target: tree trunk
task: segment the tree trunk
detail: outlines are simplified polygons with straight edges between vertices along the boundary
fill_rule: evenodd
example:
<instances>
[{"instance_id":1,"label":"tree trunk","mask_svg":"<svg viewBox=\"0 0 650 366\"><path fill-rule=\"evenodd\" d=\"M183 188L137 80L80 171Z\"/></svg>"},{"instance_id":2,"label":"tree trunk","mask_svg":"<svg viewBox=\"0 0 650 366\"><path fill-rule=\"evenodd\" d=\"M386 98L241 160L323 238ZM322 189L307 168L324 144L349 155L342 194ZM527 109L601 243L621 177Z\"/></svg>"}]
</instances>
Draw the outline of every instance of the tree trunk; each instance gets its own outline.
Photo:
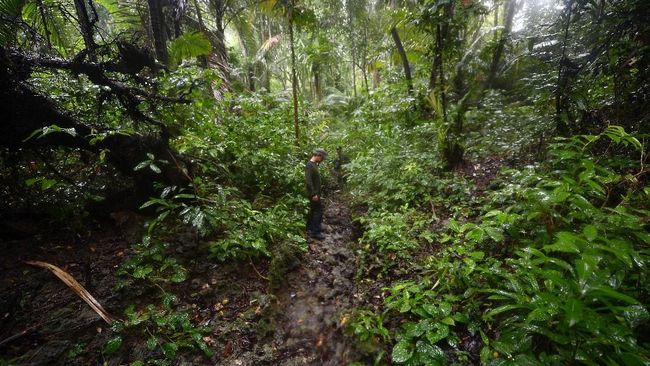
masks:
<instances>
[{"instance_id":1,"label":"tree trunk","mask_svg":"<svg viewBox=\"0 0 650 366\"><path fill-rule=\"evenodd\" d=\"M74 0L75 7L79 25L80 29L88 56L91 61L95 61L97 60L95 51L97 46L94 41L93 34L93 25L96 18L91 23L84 0ZM90 6L92 6L92 0L88 0Z\"/></svg>"},{"instance_id":2,"label":"tree trunk","mask_svg":"<svg viewBox=\"0 0 650 366\"><path fill-rule=\"evenodd\" d=\"M193 0L193 2L195 9L197 17L199 28L202 32L205 28L201 10L197 0ZM206 67L208 66L208 58L205 56L200 56L199 59L201 66Z\"/></svg>"},{"instance_id":3,"label":"tree trunk","mask_svg":"<svg viewBox=\"0 0 650 366\"><path fill-rule=\"evenodd\" d=\"M299 147L300 139L300 134L298 114L298 105L297 84L298 80L296 72L295 52L294 37L294 25L292 19L290 15L289 22L290 50L291 56L291 64L292 84L293 106L294 127L295 139L295 145Z\"/></svg>"},{"instance_id":4,"label":"tree trunk","mask_svg":"<svg viewBox=\"0 0 650 366\"><path fill-rule=\"evenodd\" d=\"M380 75L379 71L375 68L373 68L372 71L372 81L373 89L377 89L379 87L380 83Z\"/></svg>"},{"instance_id":5,"label":"tree trunk","mask_svg":"<svg viewBox=\"0 0 650 366\"><path fill-rule=\"evenodd\" d=\"M569 36L569 31L572 15L573 0L570 0L565 14L566 20L564 30L562 50L561 56L558 65L558 70L557 83L555 93L555 106L556 110L555 119L557 132L562 136L568 135L569 131L569 126L562 116L566 109L566 104L565 92L567 88L568 80L565 70L565 63L567 63L566 49Z\"/></svg>"},{"instance_id":6,"label":"tree trunk","mask_svg":"<svg viewBox=\"0 0 650 366\"><path fill-rule=\"evenodd\" d=\"M434 47L432 60L431 63L430 78L429 76L428 90L432 92L435 88L437 79L438 70L437 63L438 59L437 54L438 54L437 47L437 43L436 41L436 46Z\"/></svg>"},{"instance_id":7,"label":"tree trunk","mask_svg":"<svg viewBox=\"0 0 650 366\"><path fill-rule=\"evenodd\" d=\"M255 68L253 62L248 62L247 67L247 74L248 88L250 92L254 92L256 91L255 80Z\"/></svg>"},{"instance_id":8,"label":"tree trunk","mask_svg":"<svg viewBox=\"0 0 650 366\"><path fill-rule=\"evenodd\" d=\"M367 71L367 63L366 59L365 54L361 57L363 57L362 63L362 67L361 67L364 83L364 87L367 95L369 93L369 89Z\"/></svg>"},{"instance_id":9,"label":"tree trunk","mask_svg":"<svg viewBox=\"0 0 650 366\"><path fill-rule=\"evenodd\" d=\"M313 64L312 62L312 69L311 67L313 78L313 83L314 99L316 102L320 101L320 100L322 96L321 77L320 72L320 66L318 62L314 62Z\"/></svg>"},{"instance_id":10,"label":"tree trunk","mask_svg":"<svg viewBox=\"0 0 650 366\"><path fill-rule=\"evenodd\" d=\"M517 6L517 0L509 0L507 10L505 21L504 28L498 43L495 49L492 60L487 81L488 88L491 88L498 71L499 66L505 45L510 35L512 27L513 20Z\"/></svg>"},{"instance_id":11,"label":"tree trunk","mask_svg":"<svg viewBox=\"0 0 650 366\"><path fill-rule=\"evenodd\" d=\"M225 14L225 4L223 0L211 0L214 12L215 25L213 51L211 59L212 63L215 64L222 74L222 78L227 86L230 79L229 65L227 51L225 44L225 28L223 23L223 19Z\"/></svg>"},{"instance_id":12,"label":"tree trunk","mask_svg":"<svg viewBox=\"0 0 650 366\"><path fill-rule=\"evenodd\" d=\"M264 58L262 74L262 87L267 90L265 91L270 93L271 85L270 81L271 77L269 64L271 61L269 55L269 51L265 51L263 58ZM270 23L267 17L263 15L262 21L261 34L262 44L264 44L272 37L271 32Z\"/></svg>"},{"instance_id":13,"label":"tree trunk","mask_svg":"<svg viewBox=\"0 0 650 366\"><path fill-rule=\"evenodd\" d=\"M498 39L498 33L496 30L499 24L499 4L497 3L495 4L494 17L494 22L493 26L495 30L494 33L493 38L493 42L495 42L496 43Z\"/></svg>"},{"instance_id":14,"label":"tree trunk","mask_svg":"<svg viewBox=\"0 0 650 366\"><path fill-rule=\"evenodd\" d=\"M405 77L407 84L407 89L409 94L411 94L413 89L412 82L411 72L409 62L407 56L400 39L397 29L393 26L391 29L391 34L396 46L396 47L401 59Z\"/></svg>"},{"instance_id":15,"label":"tree trunk","mask_svg":"<svg viewBox=\"0 0 650 366\"><path fill-rule=\"evenodd\" d=\"M35 2L39 12L43 26L48 50L52 50L51 39L51 33L48 26L47 22L46 13L45 15L46 10L45 8L42 0L36 0Z\"/></svg>"},{"instance_id":16,"label":"tree trunk","mask_svg":"<svg viewBox=\"0 0 650 366\"><path fill-rule=\"evenodd\" d=\"M352 59L351 68L353 87L353 95L356 99L357 95L356 76L355 59L355 55L356 54L352 53Z\"/></svg>"},{"instance_id":17,"label":"tree trunk","mask_svg":"<svg viewBox=\"0 0 650 366\"><path fill-rule=\"evenodd\" d=\"M441 102L443 115L443 120L446 125L447 121L447 102L446 98L444 73L443 56L443 32L442 28L440 24L438 24L436 34L436 64L438 72L438 77L439 83L438 87L441 98Z\"/></svg>"},{"instance_id":18,"label":"tree trunk","mask_svg":"<svg viewBox=\"0 0 650 366\"><path fill-rule=\"evenodd\" d=\"M149 11L151 33L154 43L154 49L158 60L162 63L166 65L168 64L168 58L166 42L166 36L164 28L164 20L161 1L157 0L147 0Z\"/></svg>"},{"instance_id":19,"label":"tree trunk","mask_svg":"<svg viewBox=\"0 0 650 366\"><path fill-rule=\"evenodd\" d=\"M407 90L409 94L412 94L412 88L413 90L411 71L409 62L398 32L396 26L392 26L390 30L392 37L401 60L405 77L407 84ZM397 0L391 0L391 8L393 11L397 11Z\"/></svg>"},{"instance_id":20,"label":"tree trunk","mask_svg":"<svg viewBox=\"0 0 650 366\"><path fill-rule=\"evenodd\" d=\"M449 22L453 15L454 8L452 0L443 7L443 13L445 21L441 24L436 24L436 41L434 49L434 55L432 59L431 69L428 88L429 91L435 90L438 76L442 74L441 67L442 69L442 52L448 36L449 30Z\"/></svg>"}]
</instances>

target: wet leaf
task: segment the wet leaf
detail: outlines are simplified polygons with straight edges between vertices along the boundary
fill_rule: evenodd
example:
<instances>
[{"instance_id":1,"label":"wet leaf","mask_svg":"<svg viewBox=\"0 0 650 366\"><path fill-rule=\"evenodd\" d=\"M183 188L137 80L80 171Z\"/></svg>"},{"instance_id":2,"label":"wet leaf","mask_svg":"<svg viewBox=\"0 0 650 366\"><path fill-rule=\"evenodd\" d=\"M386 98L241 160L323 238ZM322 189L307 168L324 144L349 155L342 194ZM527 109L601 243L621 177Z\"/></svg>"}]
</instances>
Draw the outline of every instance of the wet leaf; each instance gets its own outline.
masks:
<instances>
[{"instance_id":1,"label":"wet leaf","mask_svg":"<svg viewBox=\"0 0 650 366\"><path fill-rule=\"evenodd\" d=\"M104 348L104 353L109 355L115 353L121 346L122 342L122 338L121 336L117 336L112 338L106 343L106 344Z\"/></svg>"},{"instance_id":2,"label":"wet leaf","mask_svg":"<svg viewBox=\"0 0 650 366\"><path fill-rule=\"evenodd\" d=\"M584 306L580 300L574 298L570 298L567 302L565 306L565 311L566 317L570 328L577 323L582 319Z\"/></svg>"},{"instance_id":3,"label":"wet leaf","mask_svg":"<svg viewBox=\"0 0 650 366\"><path fill-rule=\"evenodd\" d=\"M152 350L155 349L158 343L157 338L154 336L152 336L148 338L147 343L147 347Z\"/></svg>"},{"instance_id":4,"label":"wet leaf","mask_svg":"<svg viewBox=\"0 0 650 366\"><path fill-rule=\"evenodd\" d=\"M444 365L445 356L441 348L435 345L432 345L425 341L419 340L416 345L416 353L421 363L430 366Z\"/></svg>"},{"instance_id":5,"label":"wet leaf","mask_svg":"<svg viewBox=\"0 0 650 366\"><path fill-rule=\"evenodd\" d=\"M413 351L411 346L409 342L403 339L394 346L392 353L392 361L396 363L403 363L407 361L412 357Z\"/></svg>"},{"instance_id":6,"label":"wet leaf","mask_svg":"<svg viewBox=\"0 0 650 366\"><path fill-rule=\"evenodd\" d=\"M598 235L598 231L596 227L593 225L588 225L584 227L583 232L583 233L588 240L591 241L595 240L596 239Z\"/></svg>"}]
</instances>

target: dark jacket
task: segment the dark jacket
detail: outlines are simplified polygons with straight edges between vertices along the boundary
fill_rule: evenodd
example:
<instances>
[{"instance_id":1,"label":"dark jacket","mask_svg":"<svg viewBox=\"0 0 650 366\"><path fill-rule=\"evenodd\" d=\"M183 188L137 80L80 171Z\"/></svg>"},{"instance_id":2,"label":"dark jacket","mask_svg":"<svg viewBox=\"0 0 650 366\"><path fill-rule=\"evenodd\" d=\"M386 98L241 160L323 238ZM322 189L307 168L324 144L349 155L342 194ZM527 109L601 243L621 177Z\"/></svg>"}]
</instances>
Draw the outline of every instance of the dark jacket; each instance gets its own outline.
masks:
<instances>
[{"instance_id":1,"label":"dark jacket","mask_svg":"<svg viewBox=\"0 0 650 366\"><path fill-rule=\"evenodd\" d=\"M318 164L310 160L306 163L305 168L306 192L308 198L311 198L315 195L321 196L321 183L319 171Z\"/></svg>"}]
</instances>

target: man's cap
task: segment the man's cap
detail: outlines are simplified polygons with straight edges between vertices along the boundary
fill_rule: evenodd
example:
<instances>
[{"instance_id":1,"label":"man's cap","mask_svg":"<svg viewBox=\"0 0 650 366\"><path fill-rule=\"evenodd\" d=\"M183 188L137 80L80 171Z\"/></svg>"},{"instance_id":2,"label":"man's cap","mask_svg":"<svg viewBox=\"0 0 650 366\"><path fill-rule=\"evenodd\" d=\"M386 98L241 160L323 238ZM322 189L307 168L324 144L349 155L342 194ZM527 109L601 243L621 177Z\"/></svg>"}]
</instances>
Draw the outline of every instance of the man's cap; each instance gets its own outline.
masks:
<instances>
[{"instance_id":1,"label":"man's cap","mask_svg":"<svg viewBox=\"0 0 650 366\"><path fill-rule=\"evenodd\" d=\"M321 148L317 148L313 151L313 155L316 155L320 156L325 157L327 156L327 153L325 149Z\"/></svg>"}]
</instances>

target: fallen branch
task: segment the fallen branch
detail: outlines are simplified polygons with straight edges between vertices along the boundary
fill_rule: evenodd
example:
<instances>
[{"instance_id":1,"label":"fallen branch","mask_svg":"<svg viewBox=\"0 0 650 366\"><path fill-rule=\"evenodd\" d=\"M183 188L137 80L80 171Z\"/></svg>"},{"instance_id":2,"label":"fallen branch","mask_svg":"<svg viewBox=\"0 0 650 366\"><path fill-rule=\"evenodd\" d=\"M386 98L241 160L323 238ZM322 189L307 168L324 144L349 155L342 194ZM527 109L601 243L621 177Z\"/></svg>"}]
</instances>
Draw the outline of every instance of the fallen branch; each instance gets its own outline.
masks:
<instances>
[{"instance_id":1,"label":"fallen branch","mask_svg":"<svg viewBox=\"0 0 650 366\"><path fill-rule=\"evenodd\" d=\"M252 267L257 275L261 278L267 281L269 280L269 278L262 275L257 269L253 263L251 258L249 256L249 262Z\"/></svg>"},{"instance_id":2,"label":"fallen branch","mask_svg":"<svg viewBox=\"0 0 650 366\"><path fill-rule=\"evenodd\" d=\"M81 298L105 321L110 325L113 323L114 319L99 303L90 293L69 274L56 266L42 261L26 261L27 264L38 267L44 268L49 270L69 287L74 292Z\"/></svg>"}]
</instances>

